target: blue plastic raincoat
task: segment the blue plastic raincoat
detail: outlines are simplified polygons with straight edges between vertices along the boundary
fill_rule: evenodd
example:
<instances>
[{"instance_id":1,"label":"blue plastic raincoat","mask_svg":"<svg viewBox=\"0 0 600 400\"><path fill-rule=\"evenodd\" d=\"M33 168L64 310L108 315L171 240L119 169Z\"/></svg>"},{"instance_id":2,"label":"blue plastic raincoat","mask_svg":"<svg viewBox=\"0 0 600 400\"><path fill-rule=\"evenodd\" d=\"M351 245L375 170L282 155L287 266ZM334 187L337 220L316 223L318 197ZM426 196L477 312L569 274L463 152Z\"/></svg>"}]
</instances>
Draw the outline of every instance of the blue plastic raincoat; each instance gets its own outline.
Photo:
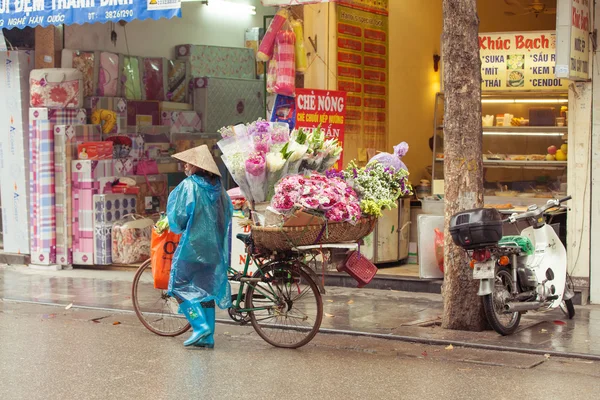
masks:
<instances>
[{"instance_id":1,"label":"blue plastic raincoat","mask_svg":"<svg viewBox=\"0 0 600 400\"><path fill-rule=\"evenodd\" d=\"M171 231L177 234L183 233L178 247L174 255L169 285L169 294L188 301L197 299L203 302L214 301L222 310L231 307L231 289L227 277L227 272L230 261L229 229L233 211L231 200L219 181L214 185L200 176L192 175L183 181L169 196L167 208L167 215Z\"/></svg>"}]
</instances>

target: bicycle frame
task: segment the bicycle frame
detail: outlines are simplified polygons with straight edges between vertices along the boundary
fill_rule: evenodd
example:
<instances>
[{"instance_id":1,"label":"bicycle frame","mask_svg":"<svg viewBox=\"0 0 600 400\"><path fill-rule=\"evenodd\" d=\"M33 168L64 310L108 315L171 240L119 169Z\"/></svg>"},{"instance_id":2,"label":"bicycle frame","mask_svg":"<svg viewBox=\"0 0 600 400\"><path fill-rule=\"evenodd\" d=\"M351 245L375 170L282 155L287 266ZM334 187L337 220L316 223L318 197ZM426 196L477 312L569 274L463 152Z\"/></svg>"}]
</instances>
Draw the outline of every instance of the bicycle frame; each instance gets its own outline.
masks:
<instances>
[{"instance_id":1,"label":"bicycle frame","mask_svg":"<svg viewBox=\"0 0 600 400\"><path fill-rule=\"evenodd\" d=\"M235 281L240 283L236 299L232 306L233 310L239 313L245 313L264 310L268 310L270 307L241 308L240 303L244 300L244 296L246 285L252 285L252 282L256 284L262 281L262 278L265 278L264 274L259 278L252 278L248 276L249 268L252 262L257 267L257 271L263 274L261 269L265 264L257 262L251 251L247 251L247 255L244 267L242 273L230 267L228 269L228 277L230 281ZM268 283L271 293L275 298L264 292L259 286L255 285L254 290L266 298L277 304L276 296L277 296L271 285ZM240 279L234 279L239 275Z\"/></svg>"}]
</instances>

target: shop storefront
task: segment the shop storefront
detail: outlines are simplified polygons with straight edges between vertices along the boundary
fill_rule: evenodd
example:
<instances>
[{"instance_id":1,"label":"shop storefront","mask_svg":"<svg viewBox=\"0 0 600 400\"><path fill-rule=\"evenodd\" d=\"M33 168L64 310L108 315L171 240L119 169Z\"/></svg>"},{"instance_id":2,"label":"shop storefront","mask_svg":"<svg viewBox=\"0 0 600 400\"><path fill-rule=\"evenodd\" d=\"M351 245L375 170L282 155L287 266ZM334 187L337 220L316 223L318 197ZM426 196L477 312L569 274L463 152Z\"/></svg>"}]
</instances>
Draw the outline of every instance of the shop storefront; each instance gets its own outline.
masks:
<instances>
[{"instance_id":1,"label":"shop storefront","mask_svg":"<svg viewBox=\"0 0 600 400\"><path fill-rule=\"evenodd\" d=\"M10 52L20 69L9 72L14 81L14 100L22 107L0 118L20 126L19 169L3 168L3 175L19 176L17 185L2 179L2 207L15 206L20 212L3 212L5 232L5 251L32 254L32 262L44 264L62 263L104 265L114 262L105 249L112 246L105 195L125 196L134 201L136 213L145 216L164 210L167 194L182 178L178 165L170 160L169 153L206 143L219 155L220 128L259 120L292 121L309 130L326 121L325 132L343 145L342 165L354 159L362 166L378 152L392 151L393 146L405 141L411 147L403 159L420 199L403 199L380 219L374 234L366 238L363 251L381 267L378 274L435 280L443 277L435 255L436 229L442 228L443 202L438 199L443 192L443 89L441 85L441 7L438 3L343 0L335 2L309 2L288 7L277 31L294 32L296 52L300 46L304 55L295 66L294 100L281 98L292 93L285 85L264 90L274 71L255 58L265 28L282 16L276 7L288 2L266 0L229 3L228 9L216 5L226 2L185 2L181 20L155 20L147 11L112 8L101 15L105 24L69 25L68 21L82 22L74 9L64 13L64 50L53 38L43 39L52 46L37 53ZM486 204L510 212L564 193L590 193L580 164L585 161L568 150L579 144L583 146L586 138L572 133L591 121L591 92L569 90L570 80L556 78L556 15L508 17L509 5L483 0L477 4L481 21L482 93ZM29 113L29 71L54 60L59 53L63 61L52 66L82 70L84 99L79 107L87 113L81 126L77 114L55 118L54 151L39 158L28 146L42 146L43 141L29 141L30 128L40 117ZM55 161L55 217L34 206L42 200L28 184L30 175L49 167L44 158ZM562 240L586 234L586 225L576 221L589 220L590 209L552 216ZM589 289L589 241L570 249L570 262L577 264L576 274ZM105 110L116 118L111 132L103 133L89 123L94 111ZM6 26L39 25L14 10L7 10ZM91 160L104 151L92 143L112 139L112 160ZM309 100L322 90L330 103L328 113L318 109ZM31 241L34 232L48 231L47 219L57 234L41 244ZM232 260L244 264L243 245L234 243ZM107 183L125 177L114 193L102 193ZM330 107L343 97L343 112ZM39 217L39 226L19 223ZM250 230L233 223L235 233ZM86 206L81 204L78 190L86 197ZM59 142L73 150L65 155ZM582 92L590 101L582 105ZM40 11L40 20L51 21Z\"/></svg>"},{"instance_id":2,"label":"shop storefront","mask_svg":"<svg viewBox=\"0 0 600 400\"><path fill-rule=\"evenodd\" d=\"M401 2L390 2L383 10L363 4L353 10L351 2L306 6L304 18L307 38L319 38L320 48L309 59L311 66L304 78L308 87L348 91L348 108L344 152L344 158L365 162L377 151L390 151L393 145L406 140L411 149L404 158L419 197L434 196L409 203L408 210L401 206L380 220L387 223L378 230L387 233L369 243L366 250L370 255L373 247L380 249L374 257L380 264L379 276L399 274L408 278L439 279L443 277L435 256L436 228L442 230L444 207L439 199L443 194L443 102L441 46L441 6L426 3L406 5ZM501 209L506 213L525 210L529 204L544 204L549 198L569 194L576 197L567 215L566 209L547 217L567 247L569 255L569 272L574 276L582 297L586 297L590 286L589 239L589 175L584 165L589 165L590 142L586 132L591 132L591 87L584 91L585 85L564 77L557 78L556 14L532 13L518 18L510 5L483 1L478 3L482 68L482 97L486 205ZM398 260L409 261L407 266L387 268L386 261L397 264ZM581 22L589 19L579 12Z\"/></svg>"},{"instance_id":3,"label":"shop storefront","mask_svg":"<svg viewBox=\"0 0 600 400\"><path fill-rule=\"evenodd\" d=\"M228 2L215 2L209 5L198 2L184 4L184 19L168 20L182 15L180 1L159 1L122 5L118 2L107 2L106 6L91 7L94 1L74 6L69 2L42 2L27 10L5 2L0 17L3 27L16 29L31 27L35 29L35 46L25 50L10 49L1 53L3 106L0 112L2 128L2 159L3 253L29 255L33 266L56 268L78 265L104 265L138 263L149 251L148 245L135 235L142 230L148 230L159 212L164 211L169 191L185 177L169 154L204 143L214 148L219 137L216 130L233 122L251 121L265 116L264 99L264 82L258 73L254 50L265 14L273 15L273 9L261 6L259 2L244 7ZM207 40L197 39L198 30L188 30L201 22L221 32ZM152 46L147 45L153 31L157 36ZM126 214L136 214L135 218L123 219Z\"/></svg>"}]
</instances>

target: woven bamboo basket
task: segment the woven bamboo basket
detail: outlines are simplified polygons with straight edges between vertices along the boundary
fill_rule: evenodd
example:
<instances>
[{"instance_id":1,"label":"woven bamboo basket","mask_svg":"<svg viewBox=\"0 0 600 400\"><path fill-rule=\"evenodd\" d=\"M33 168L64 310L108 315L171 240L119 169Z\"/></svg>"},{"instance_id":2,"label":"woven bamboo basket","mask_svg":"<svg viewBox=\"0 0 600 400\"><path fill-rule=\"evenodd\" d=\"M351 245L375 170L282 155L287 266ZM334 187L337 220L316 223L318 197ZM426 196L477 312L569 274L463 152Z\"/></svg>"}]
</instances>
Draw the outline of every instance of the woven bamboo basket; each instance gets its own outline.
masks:
<instances>
[{"instance_id":1,"label":"woven bamboo basket","mask_svg":"<svg viewBox=\"0 0 600 400\"><path fill-rule=\"evenodd\" d=\"M377 219L375 218L363 218L355 225L346 222L338 223L329 222L321 224L295 227L262 227L256 226L252 227L252 237L255 245L260 248L275 251L286 251L299 246L304 246L350 242L354 242L359 240L370 234L374 229Z\"/></svg>"}]
</instances>

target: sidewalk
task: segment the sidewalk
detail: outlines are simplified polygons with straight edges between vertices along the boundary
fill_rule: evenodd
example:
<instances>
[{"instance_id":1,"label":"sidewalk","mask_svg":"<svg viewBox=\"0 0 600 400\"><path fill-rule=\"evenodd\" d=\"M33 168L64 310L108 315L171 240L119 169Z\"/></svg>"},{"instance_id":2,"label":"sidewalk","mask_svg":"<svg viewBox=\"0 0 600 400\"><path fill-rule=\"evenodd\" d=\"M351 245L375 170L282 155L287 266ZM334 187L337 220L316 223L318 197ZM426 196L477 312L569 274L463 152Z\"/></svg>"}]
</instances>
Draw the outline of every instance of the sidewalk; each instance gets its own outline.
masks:
<instances>
[{"instance_id":1,"label":"sidewalk","mask_svg":"<svg viewBox=\"0 0 600 400\"><path fill-rule=\"evenodd\" d=\"M445 330L440 328L442 309L442 297L436 294L402 292L389 290L356 289L328 287L324 301L325 315L322 326L324 332L330 331L434 344L450 344L484 348L493 348L543 354L573 356L600 360L600 306L577 306L575 320L568 321L560 310L544 313L527 313L522 320L520 329L511 336L503 337L491 331L477 333ZM77 269L69 271L39 271L17 266L0 266L0 298L6 301L18 301L47 303L109 309L132 311L131 294L131 284L135 270L87 270ZM217 317L225 322L228 318L226 312L221 312Z\"/></svg>"}]
</instances>

